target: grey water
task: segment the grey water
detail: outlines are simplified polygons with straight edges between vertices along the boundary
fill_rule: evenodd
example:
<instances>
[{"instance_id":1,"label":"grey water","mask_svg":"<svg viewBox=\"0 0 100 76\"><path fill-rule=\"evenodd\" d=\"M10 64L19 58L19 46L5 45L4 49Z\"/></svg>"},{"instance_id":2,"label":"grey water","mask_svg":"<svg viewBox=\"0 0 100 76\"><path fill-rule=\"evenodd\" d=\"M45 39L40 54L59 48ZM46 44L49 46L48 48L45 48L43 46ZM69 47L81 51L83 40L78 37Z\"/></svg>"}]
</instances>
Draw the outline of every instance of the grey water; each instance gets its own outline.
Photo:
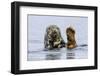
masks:
<instances>
[{"instance_id":1,"label":"grey water","mask_svg":"<svg viewBox=\"0 0 100 76\"><path fill-rule=\"evenodd\" d=\"M72 49L68 49L64 47L65 48L61 48L57 49L59 48L51 50L49 50L44 48L40 48L40 50L38 46L37 49L38 47L38 51L36 50L35 52L36 46L36 44L37 46L41 45L39 46L43 45L37 42L37 44L36 43L35 46L35 50L34 48L34 44L33 47L34 51L28 51L28 55L27 60L29 61L33 61L46 60L60 60L64 59L62 60L67 59L84 59L88 58L88 46L86 44L80 45L79 44L76 48ZM31 47L32 45L33 41L32 43L31 41Z\"/></svg>"},{"instance_id":2,"label":"grey water","mask_svg":"<svg viewBox=\"0 0 100 76\"><path fill-rule=\"evenodd\" d=\"M27 36L28 34L27 55L27 60L30 61L48 60L52 60L69 59L87 59L88 57L88 17L78 16L56 16L40 15L28 15L28 32ZM57 25L60 29L61 35L65 42L67 43L66 28L70 26L71 24L72 26L75 30L76 42L78 46L76 48L72 49L63 48L59 49L48 50L44 48L44 37L46 32L46 28L50 25L51 25L53 24Z\"/></svg>"}]
</instances>

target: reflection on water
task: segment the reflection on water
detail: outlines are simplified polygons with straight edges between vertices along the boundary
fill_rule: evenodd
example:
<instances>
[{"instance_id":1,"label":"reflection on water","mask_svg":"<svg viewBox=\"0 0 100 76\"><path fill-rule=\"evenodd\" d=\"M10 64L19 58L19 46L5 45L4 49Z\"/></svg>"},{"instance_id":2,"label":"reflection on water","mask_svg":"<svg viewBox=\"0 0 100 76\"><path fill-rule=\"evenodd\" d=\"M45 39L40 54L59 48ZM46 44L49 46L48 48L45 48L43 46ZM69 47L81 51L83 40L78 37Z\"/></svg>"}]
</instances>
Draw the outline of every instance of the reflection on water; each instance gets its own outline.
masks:
<instances>
[{"instance_id":1,"label":"reflection on water","mask_svg":"<svg viewBox=\"0 0 100 76\"><path fill-rule=\"evenodd\" d=\"M50 54L48 53L45 58L45 60L56 60L60 59L61 55L60 53L56 54Z\"/></svg>"},{"instance_id":2,"label":"reflection on water","mask_svg":"<svg viewBox=\"0 0 100 76\"><path fill-rule=\"evenodd\" d=\"M75 51L73 50L69 50L71 51L67 51L66 59L75 59Z\"/></svg>"},{"instance_id":3,"label":"reflection on water","mask_svg":"<svg viewBox=\"0 0 100 76\"><path fill-rule=\"evenodd\" d=\"M68 59L84 59L88 58L88 46L87 45L83 46L84 45L80 46L79 46L73 49L69 49L65 48L57 49L49 50L45 49L38 51L28 51L28 56L27 60L29 61L33 61L44 60L55 60Z\"/></svg>"}]
</instances>

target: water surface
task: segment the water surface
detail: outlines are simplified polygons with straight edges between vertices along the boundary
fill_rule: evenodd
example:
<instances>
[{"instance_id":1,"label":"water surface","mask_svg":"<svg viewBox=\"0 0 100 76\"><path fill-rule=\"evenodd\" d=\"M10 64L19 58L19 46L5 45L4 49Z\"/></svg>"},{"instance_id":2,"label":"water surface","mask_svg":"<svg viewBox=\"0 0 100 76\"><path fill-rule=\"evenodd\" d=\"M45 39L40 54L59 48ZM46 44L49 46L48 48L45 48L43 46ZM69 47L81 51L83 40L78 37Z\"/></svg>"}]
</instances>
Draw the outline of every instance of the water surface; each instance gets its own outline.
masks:
<instances>
[{"instance_id":1,"label":"water surface","mask_svg":"<svg viewBox=\"0 0 100 76\"><path fill-rule=\"evenodd\" d=\"M87 50L88 46L86 45L81 45L73 49L68 49L64 47L64 48L50 50L43 48L45 49L41 49L41 48L35 51L28 51L28 56L27 60L29 61L33 61L44 60L60 60L64 59L62 60L67 59L84 59L88 58L88 48Z\"/></svg>"}]
</instances>

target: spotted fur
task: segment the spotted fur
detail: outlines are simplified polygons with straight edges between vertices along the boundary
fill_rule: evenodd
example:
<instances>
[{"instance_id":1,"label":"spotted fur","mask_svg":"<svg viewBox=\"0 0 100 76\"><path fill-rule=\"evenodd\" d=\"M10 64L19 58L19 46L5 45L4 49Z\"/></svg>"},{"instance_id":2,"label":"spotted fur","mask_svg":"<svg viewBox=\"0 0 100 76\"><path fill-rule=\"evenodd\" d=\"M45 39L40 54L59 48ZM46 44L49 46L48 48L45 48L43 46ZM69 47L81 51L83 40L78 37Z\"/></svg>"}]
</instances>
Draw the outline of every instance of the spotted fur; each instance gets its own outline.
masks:
<instances>
[{"instance_id":1,"label":"spotted fur","mask_svg":"<svg viewBox=\"0 0 100 76\"><path fill-rule=\"evenodd\" d=\"M50 49L57 48L61 48L65 46L65 43L62 37L61 36L60 30L56 25L52 25L48 27L47 26L45 35L44 40L44 44L45 48Z\"/></svg>"}]
</instances>

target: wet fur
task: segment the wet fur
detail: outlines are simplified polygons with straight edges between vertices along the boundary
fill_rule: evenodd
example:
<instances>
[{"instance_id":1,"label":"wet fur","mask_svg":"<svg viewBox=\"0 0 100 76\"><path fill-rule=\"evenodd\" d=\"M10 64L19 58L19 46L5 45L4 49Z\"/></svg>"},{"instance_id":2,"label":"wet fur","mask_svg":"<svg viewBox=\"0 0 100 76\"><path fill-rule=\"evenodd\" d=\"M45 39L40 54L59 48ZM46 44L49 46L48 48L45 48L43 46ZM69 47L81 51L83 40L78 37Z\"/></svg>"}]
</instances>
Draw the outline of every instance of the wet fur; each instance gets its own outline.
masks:
<instances>
[{"instance_id":1,"label":"wet fur","mask_svg":"<svg viewBox=\"0 0 100 76\"><path fill-rule=\"evenodd\" d=\"M65 46L65 43L62 37L61 36L60 30L56 25L52 25L46 28L46 33L44 38L44 42L45 48L50 49L57 48L61 48Z\"/></svg>"},{"instance_id":2,"label":"wet fur","mask_svg":"<svg viewBox=\"0 0 100 76\"><path fill-rule=\"evenodd\" d=\"M66 30L67 40L68 41L66 47L72 49L70 48L74 48L78 45L76 45L75 35L75 31L72 27L68 27Z\"/></svg>"}]
</instances>

